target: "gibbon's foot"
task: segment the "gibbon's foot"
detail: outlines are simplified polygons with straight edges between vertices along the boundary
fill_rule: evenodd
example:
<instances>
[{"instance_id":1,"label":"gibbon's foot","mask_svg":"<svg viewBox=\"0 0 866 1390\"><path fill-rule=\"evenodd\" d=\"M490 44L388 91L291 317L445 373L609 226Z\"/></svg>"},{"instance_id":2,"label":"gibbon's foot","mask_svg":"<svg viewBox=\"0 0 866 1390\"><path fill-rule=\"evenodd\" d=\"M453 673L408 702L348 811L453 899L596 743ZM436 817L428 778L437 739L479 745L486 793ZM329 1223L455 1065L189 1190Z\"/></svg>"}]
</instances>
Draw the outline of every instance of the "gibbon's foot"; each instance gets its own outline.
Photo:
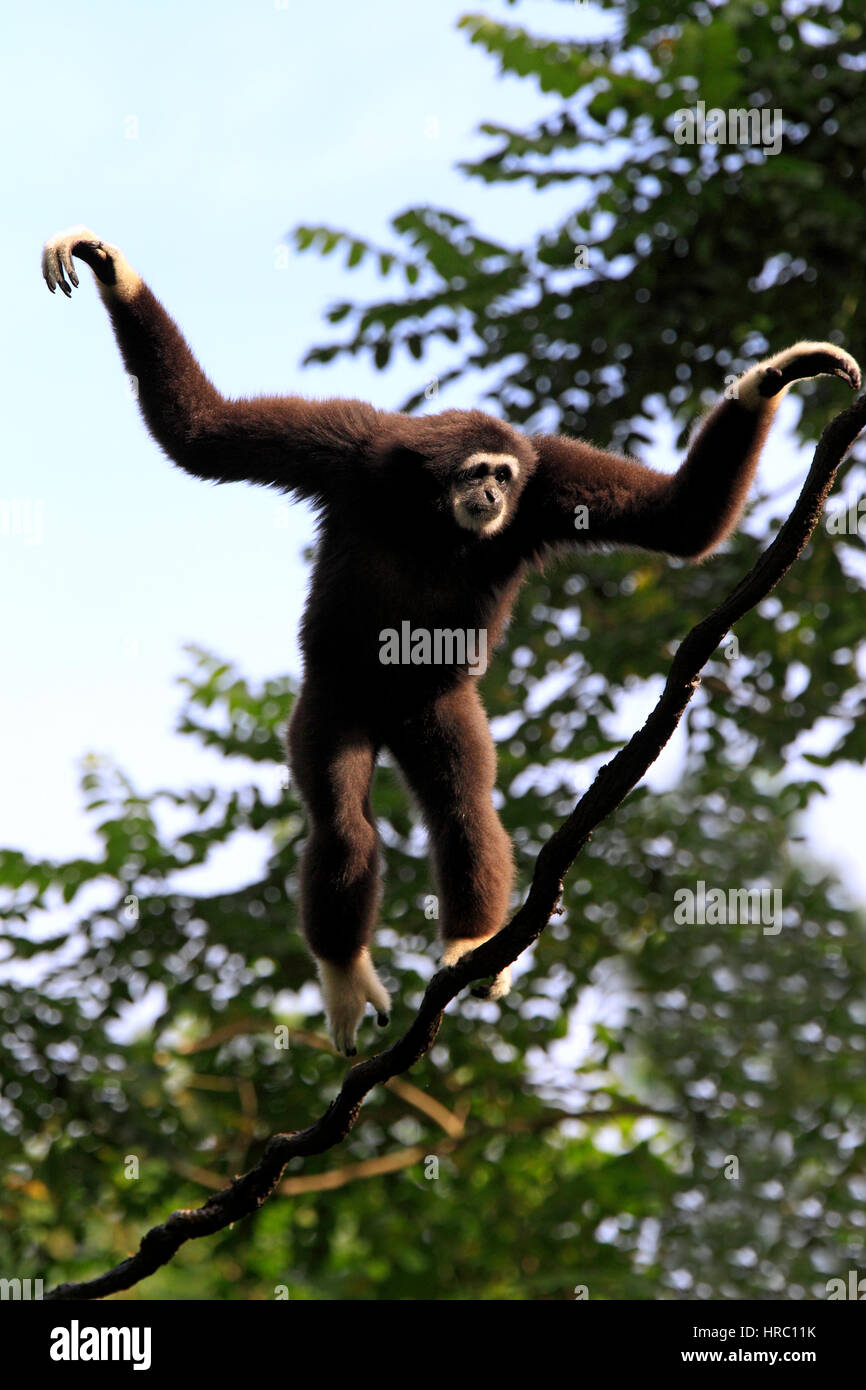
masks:
<instances>
[{"instance_id":1,"label":"gibbon's foot","mask_svg":"<svg viewBox=\"0 0 866 1390\"><path fill-rule=\"evenodd\" d=\"M509 994L512 982L511 967L509 966L494 977L489 985L483 984L474 985L470 992L474 997L488 1001L496 1001Z\"/></svg>"},{"instance_id":2,"label":"gibbon's foot","mask_svg":"<svg viewBox=\"0 0 866 1390\"><path fill-rule=\"evenodd\" d=\"M489 936L481 938L455 938L443 943L441 962L442 966L452 966L465 955L474 950L491 938ZM511 969L509 965L493 978L489 985L479 984L472 987L471 992L474 997L492 1001L505 997L510 991L512 980Z\"/></svg>"},{"instance_id":3,"label":"gibbon's foot","mask_svg":"<svg viewBox=\"0 0 866 1390\"><path fill-rule=\"evenodd\" d=\"M138 277L128 264L120 249L99 239L89 228L79 225L58 233L45 243L42 254L42 273L49 290L53 293L58 286L66 297L71 297L72 287L79 287L79 281L73 262L73 256L84 261L93 271L101 286L108 290L130 293L140 283Z\"/></svg>"},{"instance_id":4,"label":"gibbon's foot","mask_svg":"<svg viewBox=\"0 0 866 1390\"><path fill-rule=\"evenodd\" d=\"M861 383L861 371L855 359L842 349L830 343L803 341L760 363L743 374L738 383L737 398L747 409L757 410L762 403L779 395L795 381L822 375L834 375L845 381L852 389L859 390Z\"/></svg>"},{"instance_id":5,"label":"gibbon's foot","mask_svg":"<svg viewBox=\"0 0 866 1390\"><path fill-rule=\"evenodd\" d=\"M356 1056L356 1034L369 1001L377 1012L377 1022L380 1027L386 1027L390 1021L390 997L378 977L368 951L365 947L352 962L338 965L321 959L317 961L323 998L334 1045L340 1052L349 1057Z\"/></svg>"}]
</instances>

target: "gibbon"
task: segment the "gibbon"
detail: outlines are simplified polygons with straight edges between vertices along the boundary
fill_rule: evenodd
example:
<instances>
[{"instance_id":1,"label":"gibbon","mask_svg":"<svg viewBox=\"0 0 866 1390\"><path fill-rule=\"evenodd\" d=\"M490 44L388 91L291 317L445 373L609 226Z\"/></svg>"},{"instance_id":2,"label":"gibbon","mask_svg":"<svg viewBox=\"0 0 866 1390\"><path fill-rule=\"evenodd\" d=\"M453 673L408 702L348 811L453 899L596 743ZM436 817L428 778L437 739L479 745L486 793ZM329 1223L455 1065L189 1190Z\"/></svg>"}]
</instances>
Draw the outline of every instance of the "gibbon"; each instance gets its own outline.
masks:
<instances>
[{"instance_id":1,"label":"gibbon","mask_svg":"<svg viewBox=\"0 0 866 1390\"><path fill-rule=\"evenodd\" d=\"M173 320L120 252L82 226L51 237L43 251L43 273L49 289L69 294L78 281L73 256L92 269L149 431L171 460L196 477L217 482L247 481L311 500L319 515L319 540L302 630L305 675L288 731L289 762L310 823L301 869L301 926L317 964L333 1040L347 1056L355 1055L357 1030L369 1001L385 1026L391 1003L368 954L378 901L377 831L369 799L378 751L388 749L405 777L428 829L439 901L443 964L452 964L499 930L506 918L513 875L512 847L491 802L497 759L478 689L484 653L498 642L525 573L561 547L627 546L698 560L715 550L738 522L775 411L786 388L797 380L830 373L859 389L860 371L852 356L830 343L802 341L749 369L703 420L678 471L669 475L577 439L545 434L529 436L476 408L414 418L350 399L310 400L291 395L232 400L222 395L204 374ZM485 991L492 1000L508 993L510 972L504 970Z\"/></svg>"}]
</instances>

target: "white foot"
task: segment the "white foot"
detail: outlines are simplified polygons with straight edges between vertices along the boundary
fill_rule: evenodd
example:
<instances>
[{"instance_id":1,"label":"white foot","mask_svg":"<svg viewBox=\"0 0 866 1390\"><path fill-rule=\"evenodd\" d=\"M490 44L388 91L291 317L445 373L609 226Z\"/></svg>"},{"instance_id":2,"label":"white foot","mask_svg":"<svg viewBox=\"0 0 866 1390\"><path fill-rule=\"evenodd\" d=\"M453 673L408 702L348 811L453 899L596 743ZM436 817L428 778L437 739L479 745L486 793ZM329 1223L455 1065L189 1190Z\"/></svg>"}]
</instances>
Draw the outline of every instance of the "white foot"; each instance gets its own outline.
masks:
<instances>
[{"instance_id":1,"label":"white foot","mask_svg":"<svg viewBox=\"0 0 866 1390\"><path fill-rule=\"evenodd\" d=\"M338 965L322 960L317 960L322 993L333 1043L338 1050L348 1056L354 1056L356 1052L356 1034L369 1001L377 1012L379 1025L386 1026L390 1015L390 997L378 977L368 951L365 947L358 957L347 965Z\"/></svg>"},{"instance_id":2,"label":"white foot","mask_svg":"<svg viewBox=\"0 0 866 1390\"><path fill-rule=\"evenodd\" d=\"M491 938L490 936L482 938L455 938L444 942L441 962L442 966L451 966ZM472 993L477 997L492 1001L505 997L510 991L512 980L511 967L507 966L495 977L489 986L479 985L473 986Z\"/></svg>"}]
</instances>

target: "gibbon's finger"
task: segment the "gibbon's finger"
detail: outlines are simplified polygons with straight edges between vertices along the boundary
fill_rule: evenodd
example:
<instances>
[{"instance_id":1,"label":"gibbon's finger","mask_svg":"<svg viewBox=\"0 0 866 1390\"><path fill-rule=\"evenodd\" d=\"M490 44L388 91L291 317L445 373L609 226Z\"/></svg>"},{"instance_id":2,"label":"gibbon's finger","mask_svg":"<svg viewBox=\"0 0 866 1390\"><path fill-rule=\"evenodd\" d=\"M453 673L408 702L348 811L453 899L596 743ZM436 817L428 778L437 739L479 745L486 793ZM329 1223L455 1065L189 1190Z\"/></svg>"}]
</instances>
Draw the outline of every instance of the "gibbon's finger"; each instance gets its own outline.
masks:
<instances>
[{"instance_id":1,"label":"gibbon's finger","mask_svg":"<svg viewBox=\"0 0 866 1390\"><path fill-rule=\"evenodd\" d=\"M839 348L838 352L825 351L820 350L805 354L798 359L792 360L783 375L787 382L823 375L833 375L847 382L852 389L856 389L860 386L861 376L859 366L850 355Z\"/></svg>"},{"instance_id":2,"label":"gibbon's finger","mask_svg":"<svg viewBox=\"0 0 866 1390\"><path fill-rule=\"evenodd\" d=\"M56 286L60 288L66 297L71 297L71 289L65 277L59 245L53 245L49 252L49 261L51 276Z\"/></svg>"},{"instance_id":3,"label":"gibbon's finger","mask_svg":"<svg viewBox=\"0 0 866 1390\"><path fill-rule=\"evenodd\" d=\"M792 376L801 379L808 376L827 375L837 376L851 384L853 373L859 380L859 369L854 361L842 353L838 355L824 352L812 354L799 363L795 362L791 364Z\"/></svg>"},{"instance_id":4,"label":"gibbon's finger","mask_svg":"<svg viewBox=\"0 0 866 1390\"><path fill-rule=\"evenodd\" d=\"M77 283L77 278L71 266L71 254L68 243L62 243L57 249L57 259L64 281L68 294L71 295L72 284Z\"/></svg>"},{"instance_id":5,"label":"gibbon's finger","mask_svg":"<svg viewBox=\"0 0 866 1390\"><path fill-rule=\"evenodd\" d=\"M58 286L67 298L71 297L72 291L65 277L63 268L59 253L55 253L55 273Z\"/></svg>"},{"instance_id":6,"label":"gibbon's finger","mask_svg":"<svg viewBox=\"0 0 866 1390\"><path fill-rule=\"evenodd\" d=\"M46 246L43 252L42 263L42 270L43 276L50 291L53 295L57 286L59 277L59 271L53 246Z\"/></svg>"},{"instance_id":7,"label":"gibbon's finger","mask_svg":"<svg viewBox=\"0 0 866 1390\"><path fill-rule=\"evenodd\" d=\"M855 362L848 366L839 365L834 370L832 374L846 381L852 390L859 390L862 383L862 376L859 367Z\"/></svg>"},{"instance_id":8,"label":"gibbon's finger","mask_svg":"<svg viewBox=\"0 0 866 1390\"><path fill-rule=\"evenodd\" d=\"M79 285L78 277L73 264L72 253L72 243L66 242L59 247L59 255L60 261L72 285L77 288Z\"/></svg>"}]
</instances>

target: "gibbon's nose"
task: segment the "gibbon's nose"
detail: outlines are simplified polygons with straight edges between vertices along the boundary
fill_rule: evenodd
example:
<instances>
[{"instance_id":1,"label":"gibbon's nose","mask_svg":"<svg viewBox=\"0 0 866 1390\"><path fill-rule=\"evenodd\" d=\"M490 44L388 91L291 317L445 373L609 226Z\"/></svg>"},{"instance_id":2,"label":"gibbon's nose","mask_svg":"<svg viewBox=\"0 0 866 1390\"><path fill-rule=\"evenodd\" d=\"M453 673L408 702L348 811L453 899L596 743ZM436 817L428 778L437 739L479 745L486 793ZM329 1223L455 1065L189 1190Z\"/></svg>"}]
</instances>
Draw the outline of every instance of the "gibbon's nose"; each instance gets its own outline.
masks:
<instances>
[{"instance_id":1,"label":"gibbon's nose","mask_svg":"<svg viewBox=\"0 0 866 1390\"><path fill-rule=\"evenodd\" d=\"M491 504L498 502L497 494L491 489L486 489L485 494L486 500Z\"/></svg>"}]
</instances>

